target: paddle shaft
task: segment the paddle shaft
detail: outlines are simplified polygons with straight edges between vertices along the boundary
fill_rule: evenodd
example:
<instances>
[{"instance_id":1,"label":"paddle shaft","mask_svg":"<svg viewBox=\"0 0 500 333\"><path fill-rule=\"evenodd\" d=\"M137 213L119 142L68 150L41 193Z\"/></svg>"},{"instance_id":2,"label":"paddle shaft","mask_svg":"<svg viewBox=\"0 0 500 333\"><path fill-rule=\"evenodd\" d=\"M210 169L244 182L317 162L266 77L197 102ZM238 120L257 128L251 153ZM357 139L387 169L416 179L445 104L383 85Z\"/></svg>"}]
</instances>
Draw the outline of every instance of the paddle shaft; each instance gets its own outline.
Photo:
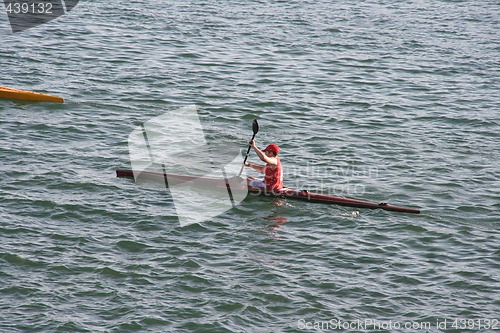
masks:
<instances>
[{"instance_id":1,"label":"paddle shaft","mask_svg":"<svg viewBox=\"0 0 500 333\"><path fill-rule=\"evenodd\" d=\"M238 177L240 176L243 171L244 167L250 153L251 147L249 144L247 151L246 156L245 156L243 164L238 175ZM255 131L252 137L251 141L253 141L256 135Z\"/></svg>"}]
</instances>

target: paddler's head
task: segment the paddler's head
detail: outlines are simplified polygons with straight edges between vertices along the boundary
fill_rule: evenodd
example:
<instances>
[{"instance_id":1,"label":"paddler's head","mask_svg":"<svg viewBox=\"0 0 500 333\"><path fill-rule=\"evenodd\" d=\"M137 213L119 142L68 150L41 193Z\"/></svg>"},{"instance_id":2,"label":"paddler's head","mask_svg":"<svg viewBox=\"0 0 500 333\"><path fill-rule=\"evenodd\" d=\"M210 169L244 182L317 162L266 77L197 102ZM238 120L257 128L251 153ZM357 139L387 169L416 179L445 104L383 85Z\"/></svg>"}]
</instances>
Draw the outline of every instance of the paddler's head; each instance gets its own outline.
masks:
<instances>
[{"instance_id":1,"label":"paddler's head","mask_svg":"<svg viewBox=\"0 0 500 333\"><path fill-rule=\"evenodd\" d=\"M265 155L276 157L279 153L280 149L278 145L274 144L270 144L263 150L262 151L267 154Z\"/></svg>"}]
</instances>

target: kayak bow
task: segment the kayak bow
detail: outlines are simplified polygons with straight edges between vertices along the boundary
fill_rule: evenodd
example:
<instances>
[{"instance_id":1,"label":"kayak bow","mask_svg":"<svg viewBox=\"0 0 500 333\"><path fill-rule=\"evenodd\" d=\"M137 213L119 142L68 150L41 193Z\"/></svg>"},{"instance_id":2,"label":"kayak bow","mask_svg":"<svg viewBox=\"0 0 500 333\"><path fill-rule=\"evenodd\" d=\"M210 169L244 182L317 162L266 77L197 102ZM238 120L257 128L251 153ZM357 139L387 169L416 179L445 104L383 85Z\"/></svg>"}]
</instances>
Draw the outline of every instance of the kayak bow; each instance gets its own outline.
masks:
<instances>
[{"instance_id":1,"label":"kayak bow","mask_svg":"<svg viewBox=\"0 0 500 333\"><path fill-rule=\"evenodd\" d=\"M58 96L56 96L29 91L11 88L0 86L0 98L7 99L12 99L30 101L41 101L50 102L63 103L64 99Z\"/></svg>"},{"instance_id":2,"label":"kayak bow","mask_svg":"<svg viewBox=\"0 0 500 333\"><path fill-rule=\"evenodd\" d=\"M332 204L359 208L380 209L390 211L416 214L420 214L420 210L416 209L390 205L386 203L377 203L328 195L310 192L306 190L296 190L285 188L277 192L269 192L259 188L247 186L248 192L254 195L264 195L276 197L280 197L317 203ZM211 186L216 188L227 187L229 183L223 179L180 175L141 171L125 170L116 170L117 177L126 178L135 178L136 180L155 181L161 182L168 185L173 185L177 183L191 183L206 186ZM241 189L244 189L244 184Z\"/></svg>"}]
</instances>

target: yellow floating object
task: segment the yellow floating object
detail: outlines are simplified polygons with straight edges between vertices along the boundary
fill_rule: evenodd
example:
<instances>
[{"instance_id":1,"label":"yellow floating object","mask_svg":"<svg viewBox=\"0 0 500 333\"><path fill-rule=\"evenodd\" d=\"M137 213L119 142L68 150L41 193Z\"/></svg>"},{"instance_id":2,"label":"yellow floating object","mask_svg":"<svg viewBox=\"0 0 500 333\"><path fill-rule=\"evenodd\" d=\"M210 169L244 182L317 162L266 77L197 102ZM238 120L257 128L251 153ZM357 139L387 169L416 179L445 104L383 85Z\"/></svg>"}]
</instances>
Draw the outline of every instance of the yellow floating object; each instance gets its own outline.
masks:
<instances>
[{"instance_id":1,"label":"yellow floating object","mask_svg":"<svg viewBox=\"0 0 500 333\"><path fill-rule=\"evenodd\" d=\"M23 100L28 101L42 101L49 102L64 103L64 99L58 96L56 96L28 91L16 89L0 86L0 98L9 99Z\"/></svg>"}]
</instances>

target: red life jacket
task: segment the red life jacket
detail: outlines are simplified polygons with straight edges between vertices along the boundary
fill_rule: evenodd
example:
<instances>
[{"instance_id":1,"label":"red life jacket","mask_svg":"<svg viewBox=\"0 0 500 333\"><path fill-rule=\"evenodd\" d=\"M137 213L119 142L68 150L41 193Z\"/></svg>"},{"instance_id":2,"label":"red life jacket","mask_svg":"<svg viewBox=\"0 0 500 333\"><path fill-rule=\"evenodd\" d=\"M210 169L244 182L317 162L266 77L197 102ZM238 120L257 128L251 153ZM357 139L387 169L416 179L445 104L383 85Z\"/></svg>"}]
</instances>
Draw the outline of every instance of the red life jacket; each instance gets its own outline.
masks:
<instances>
[{"instance_id":1,"label":"red life jacket","mask_svg":"<svg viewBox=\"0 0 500 333\"><path fill-rule=\"evenodd\" d=\"M283 187L283 177L282 166L279 158L277 158L277 165L267 165L266 164L264 181L266 185L266 189L271 190L281 190Z\"/></svg>"}]
</instances>

